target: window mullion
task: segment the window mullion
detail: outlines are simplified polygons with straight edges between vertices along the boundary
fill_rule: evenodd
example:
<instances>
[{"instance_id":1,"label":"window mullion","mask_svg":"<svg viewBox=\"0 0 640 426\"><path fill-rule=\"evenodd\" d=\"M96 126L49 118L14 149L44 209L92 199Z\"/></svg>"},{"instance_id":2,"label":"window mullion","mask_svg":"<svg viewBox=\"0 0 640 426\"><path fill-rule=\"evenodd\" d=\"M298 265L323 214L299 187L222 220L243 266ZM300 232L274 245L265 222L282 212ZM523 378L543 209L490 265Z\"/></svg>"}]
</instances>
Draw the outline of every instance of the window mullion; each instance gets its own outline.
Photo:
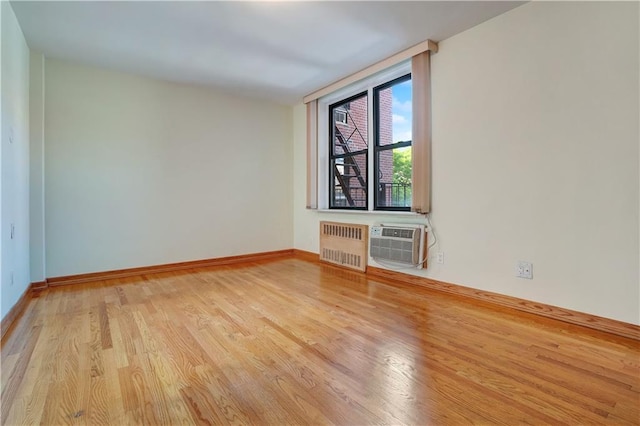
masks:
<instances>
[{"instance_id":1,"label":"window mullion","mask_svg":"<svg viewBox=\"0 0 640 426\"><path fill-rule=\"evenodd\" d=\"M373 86L369 86L367 90L368 94L368 118L367 122L368 128L368 150L367 163L369 180L368 178L368 203L367 210L372 211L375 209L374 203L375 203L374 196L375 184L376 178L374 174L375 166L374 168L375 158L375 134L374 111Z\"/></svg>"}]
</instances>

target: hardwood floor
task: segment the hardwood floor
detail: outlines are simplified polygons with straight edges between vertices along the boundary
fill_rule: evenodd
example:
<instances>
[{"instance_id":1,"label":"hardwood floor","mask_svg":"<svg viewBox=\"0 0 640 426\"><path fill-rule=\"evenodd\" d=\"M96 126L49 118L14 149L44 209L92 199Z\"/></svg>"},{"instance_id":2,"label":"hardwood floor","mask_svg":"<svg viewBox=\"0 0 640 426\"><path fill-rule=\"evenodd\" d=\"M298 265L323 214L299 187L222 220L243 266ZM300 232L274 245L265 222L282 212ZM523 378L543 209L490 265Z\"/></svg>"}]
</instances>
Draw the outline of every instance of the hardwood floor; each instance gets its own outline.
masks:
<instances>
[{"instance_id":1,"label":"hardwood floor","mask_svg":"<svg viewBox=\"0 0 640 426\"><path fill-rule=\"evenodd\" d=\"M328 424L351 425L380 424L638 424L640 420L640 342L409 285L370 280L361 275L292 258L171 273L154 274L48 289L32 302L2 346L2 424L247 424Z\"/></svg>"}]
</instances>

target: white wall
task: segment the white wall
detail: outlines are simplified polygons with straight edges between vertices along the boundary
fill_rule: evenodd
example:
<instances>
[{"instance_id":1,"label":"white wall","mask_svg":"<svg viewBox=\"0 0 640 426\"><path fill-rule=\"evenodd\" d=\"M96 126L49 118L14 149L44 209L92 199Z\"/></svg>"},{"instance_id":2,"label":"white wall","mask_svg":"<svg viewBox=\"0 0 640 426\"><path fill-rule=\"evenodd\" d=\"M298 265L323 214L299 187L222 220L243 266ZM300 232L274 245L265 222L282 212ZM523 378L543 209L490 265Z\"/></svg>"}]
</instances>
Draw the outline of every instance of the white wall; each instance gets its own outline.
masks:
<instances>
[{"instance_id":1,"label":"white wall","mask_svg":"<svg viewBox=\"0 0 640 426\"><path fill-rule=\"evenodd\" d=\"M433 167L432 220L440 243L432 250L445 252L445 264L439 265L432 261L428 270L414 273L441 280L628 322L640 325L639 176L639 88L638 3L531 2L442 42L432 62L433 114ZM302 105L294 109L294 247L318 252L318 220L337 220L369 224L389 218L305 211L305 114ZM533 261L534 280L526 280L513 277L517 260Z\"/></svg>"},{"instance_id":2,"label":"white wall","mask_svg":"<svg viewBox=\"0 0 640 426\"><path fill-rule=\"evenodd\" d=\"M30 98L29 120L30 124L30 270L32 282L40 282L45 280L45 256L44 234L45 230L44 205L44 71L45 59L42 53L31 51L30 56L30 86L29 90Z\"/></svg>"},{"instance_id":3,"label":"white wall","mask_svg":"<svg viewBox=\"0 0 640 426\"><path fill-rule=\"evenodd\" d=\"M4 318L30 284L29 265L29 50L13 11L9 2L4 1L0 3L1 13L1 78L1 138L0 161L1 166L0 213L0 317ZM15 226L14 239L10 235L11 223Z\"/></svg>"},{"instance_id":4,"label":"white wall","mask_svg":"<svg viewBox=\"0 0 640 426\"><path fill-rule=\"evenodd\" d=\"M201 87L175 84L47 59L45 77L45 178L46 274L50 277L211 258L292 248L291 148L291 108L270 103L229 96Z\"/></svg>"}]
</instances>

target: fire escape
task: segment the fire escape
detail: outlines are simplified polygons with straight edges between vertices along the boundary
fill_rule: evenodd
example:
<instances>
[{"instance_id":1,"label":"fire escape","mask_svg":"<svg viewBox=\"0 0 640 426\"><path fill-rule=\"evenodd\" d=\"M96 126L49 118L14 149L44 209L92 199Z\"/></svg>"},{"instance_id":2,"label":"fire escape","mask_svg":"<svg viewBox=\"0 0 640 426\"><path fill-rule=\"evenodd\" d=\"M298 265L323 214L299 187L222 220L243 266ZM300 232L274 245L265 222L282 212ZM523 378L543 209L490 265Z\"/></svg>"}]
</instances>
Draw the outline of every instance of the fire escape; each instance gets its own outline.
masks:
<instances>
[{"instance_id":1,"label":"fire escape","mask_svg":"<svg viewBox=\"0 0 640 426\"><path fill-rule=\"evenodd\" d=\"M353 129L349 135L345 138L334 119L334 153L339 149L343 151L333 164L335 183L334 192L334 202L337 206L360 207L366 207L367 199L367 183L366 178L363 174L360 166L356 160L356 156L360 155L364 156L365 160L362 166L366 167L366 158L367 148L353 152L350 146L351 139L356 135L363 141L366 147L367 142L360 132L357 126L350 116L350 112L346 111L347 121L352 123ZM337 162L338 159L342 159L342 163ZM343 199L339 196L342 195Z\"/></svg>"}]
</instances>

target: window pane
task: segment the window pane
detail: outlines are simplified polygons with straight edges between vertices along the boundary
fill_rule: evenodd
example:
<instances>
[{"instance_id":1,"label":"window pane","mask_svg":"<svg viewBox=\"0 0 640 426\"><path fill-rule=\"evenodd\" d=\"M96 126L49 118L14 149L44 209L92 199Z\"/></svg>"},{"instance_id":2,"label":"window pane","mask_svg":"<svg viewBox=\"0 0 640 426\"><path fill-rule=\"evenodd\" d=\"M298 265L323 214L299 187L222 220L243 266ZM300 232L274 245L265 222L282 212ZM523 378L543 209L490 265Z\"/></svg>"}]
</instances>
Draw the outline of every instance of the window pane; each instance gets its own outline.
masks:
<instances>
[{"instance_id":1,"label":"window pane","mask_svg":"<svg viewBox=\"0 0 640 426\"><path fill-rule=\"evenodd\" d=\"M331 119L330 128L331 134L330 169L330 185L331 189L330 208L350 208L367 209L367 165L368 133L368 94L365 92L330 106L329 115Z\"/></svg>"},{"instance_id":2,"label":"window pane","mask_svg":"<svg viewBox=\"0 0 640 426\"><path fill-rule=\"evenodd\" d=\"M367 186L367 158L366 154L360 154L331 160L332 176L331 207L367 208L367 198L366 194Z\"/></svg>"},{"instance_id":3,"label":"window pane","mask_svg":"<svg viewBox=\"0 0 640 426\"><path fill-rule=\"evenodd\" d=\"M375 209L409 210L411 206L411 200L412 188L411 184L412 174L411 152L412 122L412 92L411 75L406 75L374 89L374 108L376 128L375 159Z\"/></svg>"},{"instance_id":4,"label":"window pane","mask_svg":"<svg viewBox=\"0 0 640 426\"><path fill-rule=\"evenodd\" d=\"M412 89L411 79L399 82L383 89L377 91L378 112L378 146L388 145L399 142L411 141L412 137Z\"/></svg>"},{"instance_id":5,"label":"window pane","mask_svg":"<svg viewBox=\"0 0 640 426\"><path fill-rule=\"evenodd\" d=\"M351 98L344 102L331 106L330 111L330 116L332 120L331 132L332 136L332 154L339 155L365 150L368 146L368 106L367 95L366 93L355 98Z\"/></svg>"},{"instance_id":6,"label":"window pane","mask_svg":"<svg viewBox=\"0 0 640 426\"><path fill-rule=\"evenodd\" d=\"M378 151L377 156L378 168L377 195L376 193L377 207L411 207L411 146Z\"/></svg>"}]
</instances>

